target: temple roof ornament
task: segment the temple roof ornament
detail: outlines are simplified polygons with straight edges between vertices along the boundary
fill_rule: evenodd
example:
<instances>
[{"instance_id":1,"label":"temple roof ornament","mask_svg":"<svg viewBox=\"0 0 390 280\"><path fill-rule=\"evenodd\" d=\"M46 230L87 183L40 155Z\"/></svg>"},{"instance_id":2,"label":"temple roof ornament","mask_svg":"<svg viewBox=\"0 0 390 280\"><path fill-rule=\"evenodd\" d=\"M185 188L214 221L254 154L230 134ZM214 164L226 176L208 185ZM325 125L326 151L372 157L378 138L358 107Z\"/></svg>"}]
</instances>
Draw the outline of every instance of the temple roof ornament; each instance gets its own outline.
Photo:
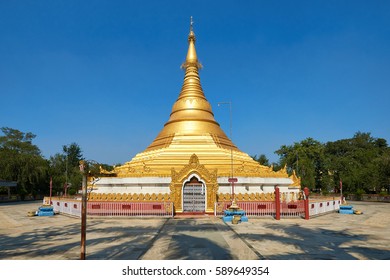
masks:
<instances>
[{"instance_id":1,"label":"temple roof ornament","mask_svg":"<svg viewBox=\"0 0 390 280\"><path fill-rule=\"evenodd\" d=\"M190 31L193 31L193 25L194 21L193 23L193 18L191 15L190 20Z\"/></svg>"},{"instance_id":2,"label":"temple roof ornament","mask_svg":"<svg viewBox=\"0 0 390 280\"><path fill-rule=\"evenodd\" d=\"M195 34L193 30L193 21L191 16L190 29L190 31L188 37L188 43L189 45L187 54L186 59L181 66L181 68L187 71L188 70L193 70L188 68L192 67L196 67L197 69L201 69L202 67L201 63L198 60L196 51L195 46L196 38Z\"/></svg>"},{"instance_id":3,"label":"temple roof ornament","mask_svg":"<svg viewBox=\"0 0 390 280\"><path fill-rule=\"evenodd\" d=\"M295 170L293 170L293 174L289 177L293 182L290 186L295 187L300 187L301 185L301 178L299 178L296 174Z\"/></svg>"}]
</instances>

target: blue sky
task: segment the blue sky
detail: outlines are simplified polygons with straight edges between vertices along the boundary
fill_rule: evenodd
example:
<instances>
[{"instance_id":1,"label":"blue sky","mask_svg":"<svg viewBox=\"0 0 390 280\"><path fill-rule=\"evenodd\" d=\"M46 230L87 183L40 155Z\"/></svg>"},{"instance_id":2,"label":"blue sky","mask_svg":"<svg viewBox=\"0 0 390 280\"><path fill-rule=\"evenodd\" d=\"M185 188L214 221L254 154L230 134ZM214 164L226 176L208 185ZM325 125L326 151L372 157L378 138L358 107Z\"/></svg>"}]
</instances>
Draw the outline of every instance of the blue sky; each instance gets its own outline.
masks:
<instances>
[{"instance_id":1,"label":"blue sky","mask_svg":"<svg viewBox=\"0 0 390 280\"><path fill-rule=\"evenodd\" d=\"M197 54L204 67L200 73L202 86L221 127L229 134L229 106L218 107L216 103L230 101L233 105L233 142L243 151L251 155L264 154L274 162L279 158L273 153L282 145L289 145L309 137L324 142L352 137L357 131L371 132L372 136L390 140L390 1L384 1L163 1L38 1L0 1L0 127L9 127L36 134L36 142L46 159L62 150L62 146L74 142L80 145L86 158L109 164L124 163L143 150L152 142L167 120L180 91L184 75L180 67L186 56L190 16L194 16Z\"/></svg>"}]
</instances>

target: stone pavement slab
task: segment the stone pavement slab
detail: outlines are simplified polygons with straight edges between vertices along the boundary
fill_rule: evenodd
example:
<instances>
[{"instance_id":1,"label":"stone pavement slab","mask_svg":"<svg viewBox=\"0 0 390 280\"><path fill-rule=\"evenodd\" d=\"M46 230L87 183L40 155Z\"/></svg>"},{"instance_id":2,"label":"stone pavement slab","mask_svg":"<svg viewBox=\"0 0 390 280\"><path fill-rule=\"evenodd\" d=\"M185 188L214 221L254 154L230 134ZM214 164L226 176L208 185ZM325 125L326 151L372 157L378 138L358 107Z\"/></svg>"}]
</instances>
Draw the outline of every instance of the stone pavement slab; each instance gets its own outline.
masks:
<instances>
[{"instance_id":1,"label":"stone pavement slab","mask_svg":"<svg viewBox=\"0 0 390 280\"><path fill-rule=\"evenodd\" d=\"M354 209L362 211L363 215L354 215L340 214L335 212L306 220L298 219L283 219L279 221L270 218L250 219L248 223L244 223L237 225L229 225L242 238L252 245L254 249L267 259L274 260L346 260L362 259L369 260L390 260L390 204L373 202L350 202Z\"/></svg>"},{"instance_id":2,"label":"stone pavement slab","mask_svg":"<svg viewBox=\"0 0 390 280\"><path fill-rule=\"evenodd\" d=\"M76 260L80 258L81 222L79 218L62 215L57 215L49 217L27 217L27 212L38 209L40 202L28 202L24 203L0 204L0 259L35 259L44 260L48 259L61 260ZM157 233L164 223L165 219L156 218L146 219L128 219L96 218L87 220L87 232L86 251L87 259L101 260L110 259L122 260L131 259L137 259L148 248L148 244Z\"/></svg>"},{"instance_id":3,"label":"stone pavement slab","mask_svg":"<svg viewBox=\"0 0 390 280\"><path fill-rule=\"evenodd\" d=\"M91 260L184 259L192 260L223 259L258 259L281 260L296 259L300 260L311 259L334 259L338 260L367 259L371 260L390 259L390 204L380 203L351 202L355 209L363 211L363 215L345 215L333 213L306 220L296 218L277 221L271 218L250 218L248 223L241 223L237 225L223 223L220 218L204 216L199 218L92 218L87 220L87 240L86 257ZM36 211L42 202L0 203L0 260L77 260L80 256L80 219L63 215L56 215L52 217L27 217L27 211Z\"/></svg>"},{"instance_id":4,"label":"stone pavement slab","mask_svg":"<svg viewBox=\"0 0 390 280\"><path fill-rule=\"evenodd\" d=\"M220 218L210 217L198 217L196 218L179 218L171 219L166 223L149 250L143 255L141 259L150 259L154 260L159 259L169 260L178 259L201 260L221 260L244 259L258 259L257 255L239 238L224 224Z\"/></svg>"}]
</instances>

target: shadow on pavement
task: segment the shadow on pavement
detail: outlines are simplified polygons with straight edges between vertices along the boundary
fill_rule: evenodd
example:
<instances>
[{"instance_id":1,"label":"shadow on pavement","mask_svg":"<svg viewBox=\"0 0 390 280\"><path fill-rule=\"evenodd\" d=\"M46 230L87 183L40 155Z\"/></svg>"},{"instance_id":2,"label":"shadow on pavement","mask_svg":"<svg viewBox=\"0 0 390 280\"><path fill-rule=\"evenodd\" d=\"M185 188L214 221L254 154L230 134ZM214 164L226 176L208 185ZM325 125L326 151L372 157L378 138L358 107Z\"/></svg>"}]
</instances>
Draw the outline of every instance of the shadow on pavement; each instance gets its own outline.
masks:
<instances>
[{"instance_id":1,"label":"shadow on pavement","mask_svg":"<svg viewBox=\"0 0 390 280\"><path fill-rule=\"evenodd\" d=\"M365 259L373 260L390 259L390 250L382 250L355 245L347 244L353 241L359 241L363 243L368 240L370 236L362 234L356 235L343 230L343 232L321 228L311 229L297 225L265 225L264 227L276 232L282 232L283 236L266 233L264 234L260 233L256 234L252 233L242 233L239 235L250 243L261 240L265 243L269 241L276 243L272 246L293 246L302 253L293 253L289 252L284 254L276 254L272 252L261 252L270 260L313 260L317 259L326 260L352 260L357 259L356 254Z\"/></svg>"}]
</instances>

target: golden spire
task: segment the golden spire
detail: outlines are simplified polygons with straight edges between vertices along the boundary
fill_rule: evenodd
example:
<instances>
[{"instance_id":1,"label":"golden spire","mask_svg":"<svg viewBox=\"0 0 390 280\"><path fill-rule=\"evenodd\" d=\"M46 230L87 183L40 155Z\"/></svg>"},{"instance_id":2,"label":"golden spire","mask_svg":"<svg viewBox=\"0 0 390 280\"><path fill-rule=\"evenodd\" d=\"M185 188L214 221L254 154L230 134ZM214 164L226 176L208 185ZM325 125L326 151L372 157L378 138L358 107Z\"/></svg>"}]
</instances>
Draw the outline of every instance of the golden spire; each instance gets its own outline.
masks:
<instances>
[{"instance_id":1,"label":"golden spire","mask_svg":"<svg viewBox=\"0 0 390 280\"><path fill-rule=\"evenodd\" d=\"M195 44L196 38L193 29L193 19L191 15L190 28L190 32L188 36L188 41L189 45L187 54L186 61L182 64L181 68L186 70L188 67L193 66L199 69L203 67L202 66L199 62L197 56L195 48Z\"/></svg>"},{"instance_id":2,"label":"golden spire","mask_svg":"<svg viewBox=\"0 0 390 280\"><path fill-rule=\"evenodd\" d=\"M198 71L202 66L198 60L195 47L196 38L193 29L193 21L191 16L190 31L188 37L188 50L185 62L181 65L185 72L185 76L181 91L177 100L173 105L170 117L163 129L152 143L147 149L147 151L161 148L169 146L175 134L196 135L202 135L207 134L211 135L222 148L238 150L236 147L224 133L215 119L210 104L205 97L201 85Z\"/></svg>"}]
</instances>

